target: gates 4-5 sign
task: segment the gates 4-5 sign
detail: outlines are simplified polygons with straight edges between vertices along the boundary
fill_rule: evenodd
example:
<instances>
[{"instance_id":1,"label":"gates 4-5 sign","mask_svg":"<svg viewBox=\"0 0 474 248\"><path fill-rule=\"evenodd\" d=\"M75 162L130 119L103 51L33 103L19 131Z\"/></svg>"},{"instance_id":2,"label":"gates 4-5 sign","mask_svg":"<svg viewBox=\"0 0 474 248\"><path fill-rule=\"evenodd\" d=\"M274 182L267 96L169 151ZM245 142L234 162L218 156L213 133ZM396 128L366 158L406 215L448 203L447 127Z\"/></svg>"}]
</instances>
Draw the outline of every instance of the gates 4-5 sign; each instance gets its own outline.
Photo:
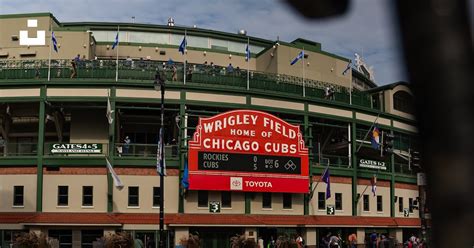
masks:
<instances>
[{"instance_id":1,"label":"gates 4-5 sign","mask_svg":"<svg viewBox=\"0 0 474 248\"><path fill-rule=\"evenodd\" d=\"M210 202L209 203L209 212L212 213L220 213L220 207L221 209L220 202L218 201L212 201Z\"/></svg>"},{"instance_id":2,"label":"gates 4-5 sign","mask_svg":"<svg viewBox=\"0 0 474 248\"><path fill-rule=\"evenodd\" d=\"M404 208L403 211L404 217L409 217L409 208Z\"/></svg>"},{"instance_id":3,"label":"gates 4-5 sign","mask_svg":"<svg viewBox=\"0 0 474 248\"><path fill-rule=\"evenodd\" d=\"M335 207L332 205L328 205L327 208L327 215L335 215Z\"/></svg>"}]
</instances>

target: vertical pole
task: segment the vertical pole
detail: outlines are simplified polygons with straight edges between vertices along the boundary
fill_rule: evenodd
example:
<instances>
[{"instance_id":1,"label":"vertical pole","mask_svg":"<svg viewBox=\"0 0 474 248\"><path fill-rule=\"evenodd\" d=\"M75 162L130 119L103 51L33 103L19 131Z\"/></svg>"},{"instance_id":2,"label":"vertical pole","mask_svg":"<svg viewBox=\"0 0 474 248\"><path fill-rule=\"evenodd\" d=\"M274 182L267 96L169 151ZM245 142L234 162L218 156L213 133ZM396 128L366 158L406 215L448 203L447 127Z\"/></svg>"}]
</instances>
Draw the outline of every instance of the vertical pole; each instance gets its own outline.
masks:
<instances>
[{"instance_id":1,"label":"vertical pole","mask_svg":"<svg viewBox=\"0 0 474 248\"><path fill-rule=\"evenodd\" d=\"M117 83L118 79L118 66L119 50L119 42L120 44L119 39L120 39L119 34L119 25L117 28L118 41L117 39L117 45L116 60L116 75L115 80Z\"/></svg>"},{"instance_id":2,"label":"vertical pole","mask_svg":"<svg viewBox=\"0 0 474 248\"><path fill-rule=\"evenodd\" d=\"M160 178L160 202L159 223L159 227L160 235L159 246L160 248L164 248L165 247L164 238L165 238L164 231L164 141L163 136L164 130L164 103L165 85L164 81L160 81L161 99L161 119L160 146L161 151L160 156L161 163L160 164L161 169Z\"/></svg>"},{"instance_id":3,"label":"vertical pole","mask_svg":"<svg viewBox=\"0 0 474 248\"><path fill-rule=\"evenodd\" d=\"M349 99L350 101L349 102L351 106L352 104L352 87L353 89L352 82L352 77L350 81L349 95Z\"/></svg>"},{"instance_id":4,"label":"vertical pole","mask_svg":"<svg viewBox=\"0 0 474 248\"><path fill-rule=\"evenodd\" d=\"M109 138L108 153L107 155L112 166L115 167L114 158L115 147L115 143L116 137L115 139L116 121L115 114L112 123L108 125L108 136ZM107 176L107 212L112 213L113 211L113 180L111 175L108 171ZM108 89L108 101L110 101L111 110L115 112L116 106L115 95L116 97L116 92L114 87L110 88L112 89Z\"/></svg>"},{"instance_id":5,"label":"vertical pole","mask_svg":"<svg viewBox=\"0 0 474 248\"><path fill-rule=\"evenodd\" d=\"M41 99L39 103L38 133L37 152L37 187L36 212L42 212L43 185L43 168L44 146L44 141L45 119L45 109L46 91L46 87L40 87L40 93Z\"/></svg>"},{"instance_id":6,"label":"vertical pole","mask_svg":"<svg viewBox=\"0 0 474 248\"><path fill-rule=\"evenodd\" d=\"M351 162L353 166L352 171L353 169L352 182L352 214L353 216L357 216L357 207L358 203L357 194L357 188L358 182L357 173L358 167L357 169L356 141L356 130L355 115L353 112L353 119L351 124L351 141L350 145L352 148L353 153L352 156L352 162Z\"/></svg>"},{"instance_id":7,"label":"vertical pole","mask_svg":"<svg viewBox=\"0 0 474 248\"><path fill-rule=\"evenodd\" d=\"M50 31L51 35L49 47L49 51L48 68L48 81L50 81L51 65L51 56L52 50L51 52L52 48L52 38L53 32L51 20L50 21Z\"/></svg>"},{"instance_id":8,"label":"vertical pole","mask_svg":"<svg viewBox=\"0 0 474 248\"><path fill-rule=\"evenodd\" d=\"M303 97L305 97L305 61L304 57L305 53L304 46L303 48L303 56L302 60L303 64L302 62L303 66Z\"/></svg>"},{"instance_id":9,"label":"vertical pole","mask_svg":"<svg viewBox=\"0 0 474 248\"><path fill-rule=\"evenodd\" d=\"M247 53L248 53L247 64L247 90L249 90L250 83L249 81L249 77L250 71L249 73L250 68L249 64L250 60L250 53L249 40L249 36L247 39L247 46L248 52L246 50L246 56L247 58Z\"/></svg>"},{"instance_id":10,"label":"vertical pole","mask_svg":"<svg viewBox=\"0 0 474 248\"><path fill-rule=\"evenodd\" d=\"M350 169L352 165L353 165L351 160L352 158L352 144L351 129L351 125L352 124L348 123L348 134L347 132L348 138L348 166Z\"/></svg>"},{"instance_id":11,"label":"vertical pole","mask_svg":"<svg viewBox=\"0 0 474 248\"><path fill-rule=\"evenodd\" d=\"M185 28L184 43L184 62L183 75L184 73L183 79L184 79L183 81L185 85L186 83L186 70L187 54L187 31Z\"/></svg>"}]
</instances>

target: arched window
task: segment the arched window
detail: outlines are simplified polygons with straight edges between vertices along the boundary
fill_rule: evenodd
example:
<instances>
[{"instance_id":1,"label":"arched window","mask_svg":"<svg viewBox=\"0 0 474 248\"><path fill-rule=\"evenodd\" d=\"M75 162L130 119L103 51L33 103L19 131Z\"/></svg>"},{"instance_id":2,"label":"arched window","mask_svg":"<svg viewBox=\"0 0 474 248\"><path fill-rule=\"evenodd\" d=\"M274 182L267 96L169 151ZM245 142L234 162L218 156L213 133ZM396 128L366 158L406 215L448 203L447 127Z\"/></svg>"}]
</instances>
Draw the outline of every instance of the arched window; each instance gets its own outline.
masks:
<instances>
[{"instance_id":1,"label":"arched window","mask_svg":"<svg viewBox=\"0 0 474 248\"><path fill-rule=\"evenodd\" d=\"M405 91L400 90L393 94L394 109L403 112L413 114L414 112L414 105L413 96L407 92Z\"/></svg>"}]
</instances>

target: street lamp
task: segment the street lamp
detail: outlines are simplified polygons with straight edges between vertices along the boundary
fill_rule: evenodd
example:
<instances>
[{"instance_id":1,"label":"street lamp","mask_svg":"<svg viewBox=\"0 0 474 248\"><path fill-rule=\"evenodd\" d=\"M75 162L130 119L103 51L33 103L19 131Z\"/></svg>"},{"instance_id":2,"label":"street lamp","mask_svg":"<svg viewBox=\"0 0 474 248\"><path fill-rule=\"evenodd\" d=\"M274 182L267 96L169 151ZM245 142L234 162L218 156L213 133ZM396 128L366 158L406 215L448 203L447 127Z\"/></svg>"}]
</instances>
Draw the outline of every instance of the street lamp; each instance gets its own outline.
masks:
<instances>
[{"instance_id":1,"label":"street lamp","mask_svg":"<svg viewBox=\"0 0 474 248\"><path fill-rule=\"evenodd\" d=\"M160 147L157 147L157 149L161 149L160 156L160 165L159 163L161 173L159 173L160 179L160 199L159 222L159 235L160 233L159 246L161 248L165 248L164 237L164 168L164 141L163 137L164 129L164 102L165 84L165 80L161 75L159 71L155 75L154 86L155 90L160 89L161 93L161 123L159 135L160 143Z\"/></svg>"}]
</instances>

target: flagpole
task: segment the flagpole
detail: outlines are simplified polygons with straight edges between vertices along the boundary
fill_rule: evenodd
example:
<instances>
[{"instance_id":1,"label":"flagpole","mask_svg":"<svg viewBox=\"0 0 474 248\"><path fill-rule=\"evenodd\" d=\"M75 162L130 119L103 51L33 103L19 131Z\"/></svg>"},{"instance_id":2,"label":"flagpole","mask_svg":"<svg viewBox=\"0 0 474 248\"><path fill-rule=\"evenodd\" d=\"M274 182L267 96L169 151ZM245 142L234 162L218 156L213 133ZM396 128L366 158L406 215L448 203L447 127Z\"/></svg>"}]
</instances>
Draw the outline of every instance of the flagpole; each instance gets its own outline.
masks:
<instances>
[{"instance_id":1,"label":"flagpole","mask_svg":"<svg viewBox=\"0 0 474 248\"><path fill-rule=\"evenodd\" d=\"M352 86L353 88L352 84L352 80L350 80L350 89L349 93L350 99L350 105L352 105Z\"/></svg>"},{"instance_id":2,"label":"flagpole","mask_svg":"<svg viewBox=\"0 0 474 248\"><path fill-rule=\"evenodd\" d=\"M305 61L304 59L305 51L303 46L303 58L301 59L303 59L302 63L303 61L302 65L303 63L303 97L305 97Z\"/></svg>"},{"instance_id":3,"label":"flagpole","mask_svg":"<svg viewBox=\"0 0 474 248\"><path fill-rule=\"evenodd\" d=\"M367 132L363 139L363 141L365 141L370 131L373 127L378 119L380 115L380 112L379 112L376 118ZM356 151L356 153L359 151L363 143L362 141L361 143ZM357 140L354 141L357 142Z\"/></svg>"},{"instance_id":4,"label":"flagpole","mask_svg":"<svg viewBox=\"0 0 474 248\"><path fill-rule=\"evenodd\" d=\"M118 37L117 41L117 45L116 60L116 75L115 80L117 83L118 79L118 66L119 50L119 27L118 25L117 33L117 37Z\"/></svg>"},{"instance_id":5,"label":"flagpole","mask_svg":"<svg viewBox=\"0 0 474 248\"><path fill-rule=\"evenodd\" d=\"M52 46L52 37L53 39L52 35L53 35L52 23L50 19L50 29L51 35L49 48L49 52L48 67L48 77L47 81L50 81L50 77L51 71L50 72L51 66L51 58L52 50L51 52Z\"/></svg>"},{"instance_id":6,"label":"flagpole","mask_svg":"<svg viewBox=\"0 0 474 248\"><path fill-rule=\"evenodd\" d=\"M249 42L249 38L248 36L247 43L247 50L249 51L246 51L247 63L247 90L249 90L250 83L249 82L249 77L250 71L249 73L250 68L249 64L250 60L250 51Z\"/></svg>"},{"instance_id":7,"label":"flagpole","mask_svg":"<svg viewBox=\"0 0 474 248\"><path fill-rule=\"evenodd\" d=\"M186 65L187 53L186 49L187 51L187 42L186 38L187 34L187 30L185 28L184 43L184 67L183 71L184 77L183 75L184 80L184 84L186 84Z\"/></svg>"},{"instance_id":8,"label":"flagpole","mask_svg":"<svg viewBox=\"0 0 474 248\"><path fill-rule=\"evenodd\" d=\"M160 150L161 148L160 158L161 162L159 166L161 170L160 177L160 198L159 221L159 236L160 234L159 243L159 248L165 248L164 237L164 191L164 176L165 172L164 163L164 138L163 140L164 132L164 108L165 86L165 82L161 80L160 84L161 98L161 122L160 127L161 125L160 132Z\"/></svg>"}]
</instances>

